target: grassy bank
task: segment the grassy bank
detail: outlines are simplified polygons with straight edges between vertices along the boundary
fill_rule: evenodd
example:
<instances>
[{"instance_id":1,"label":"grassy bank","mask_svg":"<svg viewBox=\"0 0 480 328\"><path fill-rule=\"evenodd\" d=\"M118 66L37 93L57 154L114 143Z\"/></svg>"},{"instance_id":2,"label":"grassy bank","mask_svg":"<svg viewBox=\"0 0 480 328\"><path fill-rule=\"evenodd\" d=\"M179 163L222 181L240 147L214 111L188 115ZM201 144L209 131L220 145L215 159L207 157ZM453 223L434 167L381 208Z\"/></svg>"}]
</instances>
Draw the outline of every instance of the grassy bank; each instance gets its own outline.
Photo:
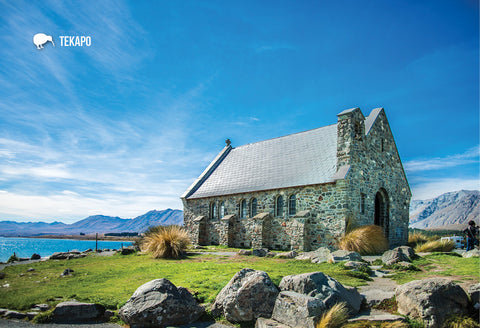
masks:
<instances>
[{"instance_id":1,"label":"grassy bank","mask_svg":"<svg viewBox=\"0 0 480 328\"><path fill-rule=\"evenodd\" d=\"M239 270L246 267L266 271L277 285L283 276L314 271L321 271L350 286L357 286L365 284L364 280L348 276L342 265L322 264L313 264L307 261L301 261L239 256L232 257L203 254L193 254L187 258L178 260L154 260L150 256L133 254L126 256L116 255L109 257L102 257L94 255L79 259L38 262L33 264L9 266L4 269L6 277L0 281L1 286L8 283L11 287L0 289L0 308L25 310L37 303L48 303L52 305L62 300L74 298L80 301L98 302L114 310L123 305L140 285L157 278L167 278L176 285L188 288L202 302L212 302L217 294ZM74 270L73 275L66 277L59 277L66 268ZM32 268L36 271L27 272L27 268Z\"/></svg>"}]
</instances>

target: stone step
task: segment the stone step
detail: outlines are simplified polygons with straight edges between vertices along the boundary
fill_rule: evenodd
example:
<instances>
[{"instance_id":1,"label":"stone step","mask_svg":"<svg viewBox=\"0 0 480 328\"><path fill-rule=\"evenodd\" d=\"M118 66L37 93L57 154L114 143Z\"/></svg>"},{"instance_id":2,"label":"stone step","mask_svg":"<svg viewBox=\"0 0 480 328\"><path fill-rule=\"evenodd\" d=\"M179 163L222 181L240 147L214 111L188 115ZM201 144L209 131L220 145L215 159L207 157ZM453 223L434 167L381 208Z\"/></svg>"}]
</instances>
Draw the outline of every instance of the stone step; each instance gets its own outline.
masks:
<instances>
[{"instance_id":1,"label":"stone step","mask_svg":"<svg viewBox=\"0 0 480 328\"><path fill-rule=\"evenodd\" d=\"M364 311L349 319L348 322L352 322L364 320L373 321L404 321L404 318L402 316L396 315L386 312L379 310L374 309L371 309Z\"/></svg>"}]
</instances>

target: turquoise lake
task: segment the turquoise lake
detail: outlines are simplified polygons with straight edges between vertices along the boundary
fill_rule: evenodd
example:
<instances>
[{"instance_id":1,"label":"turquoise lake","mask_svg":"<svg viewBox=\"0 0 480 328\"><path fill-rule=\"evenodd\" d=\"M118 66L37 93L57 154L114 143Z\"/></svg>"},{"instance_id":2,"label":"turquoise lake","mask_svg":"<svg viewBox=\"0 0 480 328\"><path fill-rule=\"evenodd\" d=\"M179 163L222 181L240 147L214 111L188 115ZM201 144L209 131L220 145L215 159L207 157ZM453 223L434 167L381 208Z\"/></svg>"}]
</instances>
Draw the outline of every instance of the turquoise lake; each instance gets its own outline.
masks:
<instances>
[{"instance_id":1,"label":"turquoise lake","mask_svg":"<svg viewBox=\"0 0 480 328\"><path fill-rule=\"evenodd\" d=\"M32 254L36 253L43 257L49 256L56 252L65 252L73 250L84 251L88 249L95 249L95 240L82 240L60 239L21 238L19 237L0 237L0 262L6 262L11 255L15 252L17 257L30 258ZM123 246L125 247L131 245L133 242L123 241L98 241L98 249L119 249Z\"/></svg>"}]
</instances>

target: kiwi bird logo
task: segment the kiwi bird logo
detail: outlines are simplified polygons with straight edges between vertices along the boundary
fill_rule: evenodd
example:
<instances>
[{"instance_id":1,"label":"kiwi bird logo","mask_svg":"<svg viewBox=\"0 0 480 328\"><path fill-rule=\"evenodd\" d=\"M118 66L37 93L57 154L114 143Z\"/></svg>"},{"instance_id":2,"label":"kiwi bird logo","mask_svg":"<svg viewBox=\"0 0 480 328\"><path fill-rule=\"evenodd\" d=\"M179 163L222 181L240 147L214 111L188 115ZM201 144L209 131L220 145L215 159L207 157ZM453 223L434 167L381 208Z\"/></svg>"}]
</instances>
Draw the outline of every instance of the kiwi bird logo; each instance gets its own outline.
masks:
<instances>
[{"instance_id":1,"label":"kiwi bird logo","mask_svg":"<svg viewBox=\"0 0 480 328\"><path fill-rule=\"evenodd\" d=\"M52 36L49 36L43 33L39 33L33 36L33 43L36 45L37 49L41 49L45 48L42 46L49 41L55 46L53 40Z\"/></svg>"}]
</instances>

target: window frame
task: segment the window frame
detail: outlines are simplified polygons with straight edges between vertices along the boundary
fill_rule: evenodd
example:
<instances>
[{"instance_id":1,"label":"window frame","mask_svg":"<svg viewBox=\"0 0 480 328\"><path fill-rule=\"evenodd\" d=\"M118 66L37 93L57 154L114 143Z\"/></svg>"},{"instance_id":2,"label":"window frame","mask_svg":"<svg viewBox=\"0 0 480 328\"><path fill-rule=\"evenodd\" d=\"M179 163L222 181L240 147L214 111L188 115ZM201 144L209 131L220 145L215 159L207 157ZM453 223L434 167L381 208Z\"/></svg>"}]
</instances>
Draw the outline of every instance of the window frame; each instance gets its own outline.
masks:
<instances>
[{"instance_id":1,"label":"window frame","mask_svg":"<svg viewBox=\"0 0 480 328\"><path fill-rule=\"evenodd\" d=\"M250 201L250 216L253 217L257 215L258 213L258 202L257 198L253 197ZM255 211L254 208L254 204L255 206Z\"/></svg>"},{"instance_id":2,"label":"window frame","mask_svg":"<svg viewBox=\"0 0 480 328\"><path fill-rule=\"evenodd\" d=\"M281 195L277 195L275 199L275 217L283 217L284 215L284 203L283 196ZM281 201L281 204L279 204L279 201Z\"/></svg>"},{"instance_id":3,"label":"window frame","mask_svg":"<svg viewBox=\"0 0 480 328\"><path fill-rule=\"evenodd\" d=\"M247 218L248 214L248 208L246 199L242 199L240 202L239 207L239 216L242 220L243 219Z\"/></svg>"},{"instance_id":4,"label":"window frame","mask_svg":"<svg viewBox=\"0 0 480 328\"><path fill-rule=\"evenodd\" d=\"M289 216L293 216L297 213L296 208L296 196L295 194L291 194L288 198L288 214ZM292 205L292 196L293 198L293 208ZM293 209L293 214L292 211L292 207Z\"/></svg>"}]
</instances>

